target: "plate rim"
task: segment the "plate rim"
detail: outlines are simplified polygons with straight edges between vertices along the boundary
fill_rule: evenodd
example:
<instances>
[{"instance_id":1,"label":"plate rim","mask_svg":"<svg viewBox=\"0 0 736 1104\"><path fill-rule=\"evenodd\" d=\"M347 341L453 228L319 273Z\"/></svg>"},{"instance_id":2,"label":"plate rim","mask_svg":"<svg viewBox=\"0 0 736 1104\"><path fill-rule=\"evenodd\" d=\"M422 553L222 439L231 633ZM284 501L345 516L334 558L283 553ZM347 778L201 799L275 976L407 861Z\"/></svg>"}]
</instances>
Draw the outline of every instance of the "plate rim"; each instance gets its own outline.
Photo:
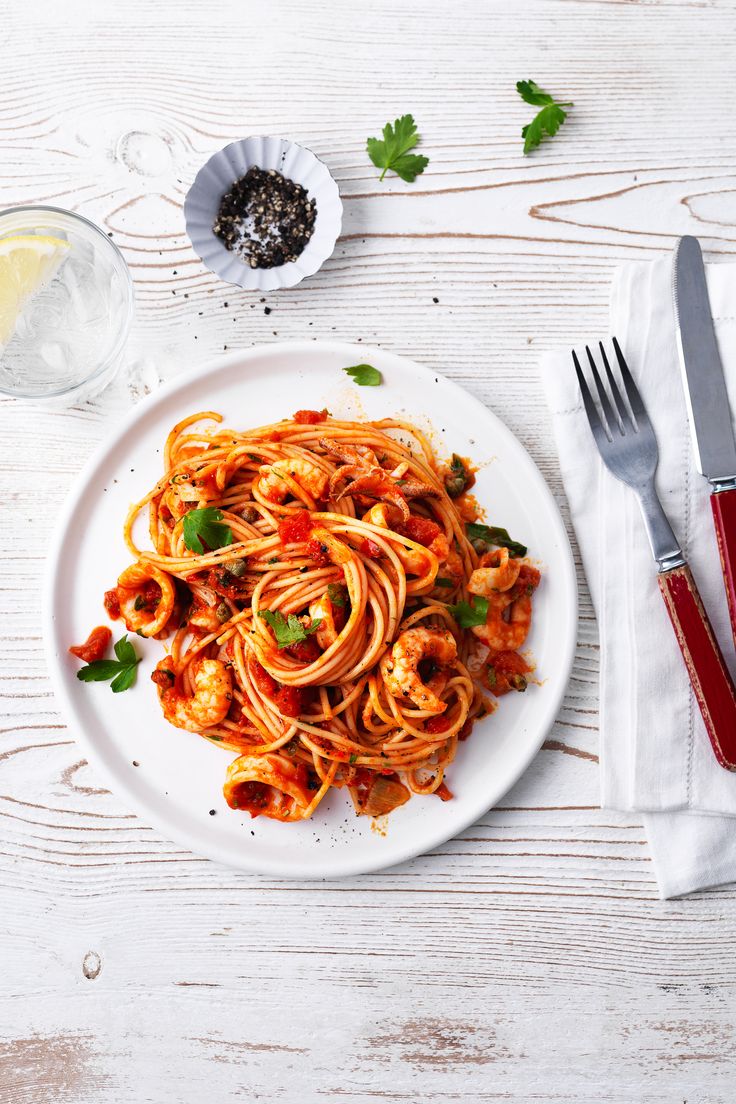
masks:
<instances>
[{"instance_id":1,"label":"plate rim","mask_svg":"<svg viewBox=\"0 0 736 1104\"><path fill-rule=\"evenodd\" d=\"M579 609L577 575L570 541L557 501L537 465L520 440L491 408L455 381L409 357L374 346L341 341L299 339L255 345L205 360L198 366L177 374L135 405L119 421L97 447L74 480L55 522L46 558L43 591L43 629L44 651L55 697L73 739L79 744L96 772L113 794L145 823L155 828L167 841L185 846L195 855L244 872L299 881L334 880L388 869L424 854L454 838L491 810L526 772L539 751L556 718L568 686L575 655ZM377 850L373 861L350 862L350 858L332 855L332 869L313 869L301 856L297 869L277 856L260 859L244 849L241 861L222 853L217 845L210 846L193 830L178 825L138 796L133 787L108 767L78 715L63 672L55 644L55 601L62 570L64 537L75 512L103 460L140 419L210 373L225 373L252 360L320 352L370 359L371 355L385 361L394 360L400 367L442 379L443 384L468 399L501 430L513 450L524 457L550 507L560 553L559 577L568 594L570 615L557 669L559 684L540 707L539 732L520 759L513 778L486 803L473 802L469 812L448 829L438 820L436 830L425 835L419 844L411 837L389 857Z\"/></svg>"}]
</instances>

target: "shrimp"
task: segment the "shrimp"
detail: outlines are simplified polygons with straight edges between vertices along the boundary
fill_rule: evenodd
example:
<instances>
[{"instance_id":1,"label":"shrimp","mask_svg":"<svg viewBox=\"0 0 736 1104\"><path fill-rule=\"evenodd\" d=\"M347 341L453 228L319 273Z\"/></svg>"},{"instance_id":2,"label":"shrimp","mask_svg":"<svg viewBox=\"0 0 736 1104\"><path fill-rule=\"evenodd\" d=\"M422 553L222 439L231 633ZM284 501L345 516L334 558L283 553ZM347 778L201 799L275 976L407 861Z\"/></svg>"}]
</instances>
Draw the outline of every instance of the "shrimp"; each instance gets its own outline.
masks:
<instances>
[{"instance_id":1,"label":"shrimp","mask_svg":"<svg viewBox=\"0 0 736 1104\"><path fill-rule=\"evenodd\" d=\"M390 693L398 697L408 697L419 708L436 714L446 711L447 704L439 699L433 688L422 681L418 671L420 661L427 659L432 660L441 668L450 667L457 659L457 644L450 631L420 627L415 627L403 631L394 644L390 654L385 656L381 662L381 668L385 683Z\"/></svg>"},{"instance_id":2,"label":"shrimp","mask_svg":"<svg viewBox=\"0 0 736 1104\"><path fill-rule=\"evenodd\" d=\"M156 684L164 716L169 723L184 730L198 733L222 722L227 714L232 700L232 680L230 669L220 660L206 658L193 660L192 671L193 691L191 695L184 692L171 659L167 657L159 662L151 677Z\"/></svg>"},{"instance_id":3,"label":"shrimp","mask_svg":"<svg viewBox=\"0 0 736 1104\"><path fill-rule=\"evenodd\" d=\"M489 600L488 618L484 624L472 627L472 632L492 650L515 651L522 646L528 634L531 622L531 598L524 594L515 599L509 597L506 593L495 596L495 600ZM504 619L504 613L508 609L508 620Z\"/></svg>"},{"instance_id":4,"label":"shrimp","mask_svg":"<svg viewBox=\"0 0 736 1104\"><path fill-rule=\"evenodd\" d=\"M204 630L209 633L215 632L222 627L223 623L217 615L217 606L209 604L200 593L195 591L187 618L189 625Z\"/></svg>"},{"instance_id":5,"label":"shrimp","mask_svg":"<svg viewBox=\"0 0 736 1104\"><path fill-rule=\"evenodd\" d=\"M202 505L216 498L222 493L217 484L215 471L210 467L205 471L182 469L171 478L167 496L167 504L175 516L180 517L187 513L192 507L193 502Z\"/></svg>"},{"instance_id":6,"label":"shrimp","mask_svg":"<svg viewBox=\"0 0 736 1104\"><path fill-rule=\"evenodd\" d=\"M417 548L407 548L402 544L393 548L397 556L402 563L407 573L419 576L423 576L432 565L425 553ZM393 508L387 503L377 503L363 516L362 520L382 528L395 529L390 520L389 510ZM450 556L450 547L447 538L440 529L429 544L425 546L440 562L444 562ZM396 525L401 526L403 520L397 520ZM402 533L400 527L397 532Z\"/></svg>"},{"instance_id":7,"label":"shrimp","mask_svg":"<svg viewBox=\"0 0 736 1104\"><path fill-rule=\"evenodd\" d=\"M223 792L228 805L232 808L249 812L252 818L262 814L268 818L284 821L302 819L314 796L309 787L309 779L306 766L277 753L268 753L264 755L242 755L231 763L227 770Z\"/></svg>"},{"instance_id":8,"label":"shrimp","mask_svg":"<svg viewBox=\"0 0 736 1104\"><path fill-rule=\"evenodd\" d=\"M337 640L339 634L335 622L333 610L333 604L326 592L318 599L309 605L309 613L312 623L319 619L320 623L315 633L317 643L324 652Z\"/></svg>"},{"instance_id":9,"label":"shrimp","mask_svg":"<svg viewBox=\"0 0 736 1104\"><path fill-rule=\"evenodd\" d=\"M480 565L472 574L468 583L468 589L471 593L490 598L494 593L508 591L517 582L522 564L520 560L510 558L508 548L497 548L483 555L480 561Z\"/></svg>"},{"instance_id":10,"label":"shrimp","mask_svg":"<svg viewBox=\"0 0 736 1104\"><path fill-rule=\"evenodd\" d=\"M171 577L151 564L141 561L124 570L118 579L116 594L120 613L128 630L146 637L153 637L164 629L174 610L176 595L175 585Z\"/></svg>"},{"instance_id":11,"label":"shrimp","mask_svg":"<svg viewBox=\"0 0 736 1104\"><path fill-rule=\"evenodd\" d=\"M540 574L537 569L527 564L521 564L519 570L516 583L507 590L499 592L491 592L488 599L488 612L485 624L473 626L471 631L493 651L517 651L523 644L528 634L531 623L532 603L531 597L540 580Z\"/></svg>"},{"instance_id":12,"label":"shrimp","mask_svg":"<svg viewBox=\"0 0 736 1104\"><path fill-rule=\"evenodd\" d=\"M441 564L441 574L449 579L455 587L462 582L464 575L464 566L462 558L458 552L450 548L447 557Z\"/></svg>"},{"instance_id":13,"label":"shrimp","mask_svg":"<svg viewBox=\"0 0 736 1104\"><path fill-rule=\"evenodd\" d=\"M272 502L283 503L291 493L294 497L301 497L300 491L311 499L316 500L324 498L328 483L328 475L306 460L299 458L285 458L268 465L263 465L259 470L261 481L261 489L264 496Z\"/></svg>"}]
</instances>

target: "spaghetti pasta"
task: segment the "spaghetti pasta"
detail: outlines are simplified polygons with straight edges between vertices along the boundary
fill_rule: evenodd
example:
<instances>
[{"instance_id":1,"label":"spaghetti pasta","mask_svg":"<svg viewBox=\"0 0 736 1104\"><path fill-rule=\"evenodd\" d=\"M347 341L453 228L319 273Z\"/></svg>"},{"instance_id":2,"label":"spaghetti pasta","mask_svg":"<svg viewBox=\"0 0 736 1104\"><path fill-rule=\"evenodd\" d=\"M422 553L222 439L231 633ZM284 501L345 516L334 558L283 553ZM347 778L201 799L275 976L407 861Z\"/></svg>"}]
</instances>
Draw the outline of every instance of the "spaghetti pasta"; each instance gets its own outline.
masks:
<instances>
[{"instance_id":1,"label":"spaghetti pasta","mask_svg":"<svg viewBox=\"0 0 736 1104\"><path fill-rule=\"evenodd\" d=\"M242 433L223 428L218 412L196 413L175 425L165 443L163 475L126 517L125 539L133 561L105 597L107 612L141 635L171 640L152 676L166 720L236 755L228 769L223 793L230 807L288 822L310 818L330 789L347 787L358 814L384 815L416 794L452 798L444 774L476 718L495 709L495 699L510 689L525 689L529 665L519 653L530 627L532 594L540 574L529 562L497 547L480 556L466 535L465 523L476 517L472 496L449 497L449 470L438 461L426 437L414 426L391 418L371 423L339 421L317 411L299 411L293 418ZM141 547L134 532L135 521L147 511L150 548ZM457 495L459 458L453 458L452 490ZM466 628L457 612L463 608L472 614ZM468 464L460 489L473 483ZM195 428L206 419L216 424L211 429Z\"/></svg>"}]
</instances>

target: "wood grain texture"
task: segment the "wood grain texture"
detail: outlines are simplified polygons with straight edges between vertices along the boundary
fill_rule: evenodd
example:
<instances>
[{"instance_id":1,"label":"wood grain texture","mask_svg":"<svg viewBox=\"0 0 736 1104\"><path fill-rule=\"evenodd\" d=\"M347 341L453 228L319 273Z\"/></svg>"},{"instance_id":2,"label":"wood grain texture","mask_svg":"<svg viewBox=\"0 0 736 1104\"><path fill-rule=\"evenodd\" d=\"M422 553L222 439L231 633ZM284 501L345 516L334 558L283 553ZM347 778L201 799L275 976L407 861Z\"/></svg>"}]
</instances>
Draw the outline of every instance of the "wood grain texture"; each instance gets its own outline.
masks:
<instances>
[{"instance_id":1,"label":"wood grain texture","mask_svg":"<svg viewBox=\"0 0 736 1104\"><path fill-rule=\"evenodd\" d=\"M130 356L152 355L163 379L224 349L309 335L379 344L443 371L493 407L527 446L568 516L538 374L540 352L606 331L610 273L625 259L659 257L681 233L697 233L711 259L736 254L736 156L730 136L736 5L730 0L456 0L382 0L158 1L26 0L3 8L0 119L0 203L48 202L77 209L111 232L131 265L138 303ZM435 853L381 874L319 886L251 877L197 858L158 836L101 787L61 720L48 682L38 624L43 554L61 501L88 455L131 400L122 382L93 403L63 412L30 412L2 401L2 488L0 824L1 877L0 1100L4 1104L140 1104L254 1101L440 1104L509 1101L731 1104L735 1084L736 890L725 888L684 901L659 902L640 824L597 809L597 627L581 574L580 638L570 689L543 751L501 806ZM189 181L210 152L247 133L287 134L325 159L339 183L345 207L343 235L324 270L300 287L261 299L222 285L198 262L185 237L181 207ZM415 113L431 165L414 185L377 177L364 152L365 137L405 110ZM526 76L576 103L559 137L525 160L518 133L531 114L513 89Z\"/></svg>"}]
</instances>

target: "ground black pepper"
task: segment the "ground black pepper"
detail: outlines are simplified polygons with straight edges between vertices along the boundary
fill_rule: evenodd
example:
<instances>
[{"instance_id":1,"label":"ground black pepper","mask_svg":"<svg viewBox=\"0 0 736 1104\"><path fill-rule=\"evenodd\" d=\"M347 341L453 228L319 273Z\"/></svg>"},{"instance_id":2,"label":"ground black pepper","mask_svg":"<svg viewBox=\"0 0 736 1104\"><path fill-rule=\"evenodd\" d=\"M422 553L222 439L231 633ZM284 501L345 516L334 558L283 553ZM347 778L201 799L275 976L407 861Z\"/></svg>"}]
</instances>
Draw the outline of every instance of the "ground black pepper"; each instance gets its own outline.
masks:
<instances>
[{"instance_id":1,"label":"ground black pepper","mask_svg":"<svg viewBox=\"0 0 736 1104\"><path fill-rule=\"evenodd\" d=\"M252 268L272 268L297 259L312 236L316 217L316 205L302 186L286 178L276 171L252 167L243 177L236 181L222 197L213 230L226 246Z\"/></svg>"}]
</instances>

